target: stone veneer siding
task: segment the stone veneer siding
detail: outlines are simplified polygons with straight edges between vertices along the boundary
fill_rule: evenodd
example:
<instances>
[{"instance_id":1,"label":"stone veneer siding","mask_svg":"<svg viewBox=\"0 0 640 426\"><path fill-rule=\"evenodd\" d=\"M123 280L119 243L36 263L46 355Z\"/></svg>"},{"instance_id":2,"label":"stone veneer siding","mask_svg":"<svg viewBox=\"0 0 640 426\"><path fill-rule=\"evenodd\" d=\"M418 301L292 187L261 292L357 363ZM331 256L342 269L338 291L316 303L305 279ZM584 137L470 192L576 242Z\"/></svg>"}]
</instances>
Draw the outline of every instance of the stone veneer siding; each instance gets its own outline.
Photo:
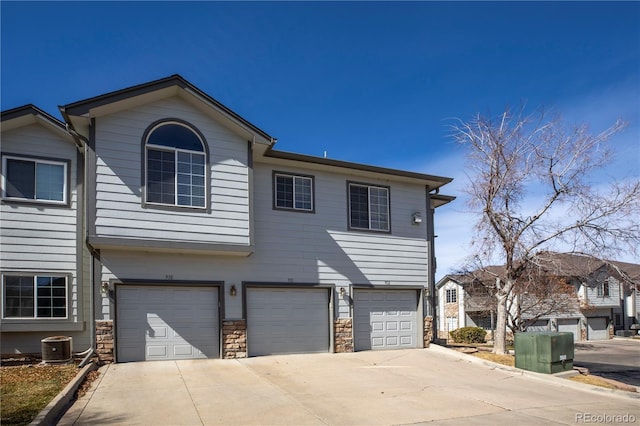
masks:
<instances>
[{"instance_id":1,"label":"stone veneer siding","mask_svg":"<svg viewBox=\"0 0 640 426\"><path fill-rule=\"evenodd\" d=\"M111 363L114 362L114 345L113 324L113 320L98 320L95 322L96 332L96 350L98 357L101 362Z\"/></svg>"},{"instance_id":2,"label":"stone veneer siding","mask_svg":"<svg viewBox=\"0 0 640 426\"><path fill-rule=\"evenodd\" d=\"M223 357L225 359L247 358L246 327L246 320L223 320L222 325Z\"/></svg>"},{"instance_id":3,"label":"stone veneer siding","mask_svg":"<svg viewBox=\"0 0 640 426\"><path fill-rule=\"evenodd\" d=\"M430 344L433 339L433 317L427 315L424 319L424 330L423 334L424 344L424 348L429 348Z\"/></svg>"},{"instance_id":4,"label":"stone veneer siding","mask_svg":"<svg viewBox=\"0 0 640 426\"><path fill-rule=\"evenodd\" d=\"M353 333L352 318L337 318L334 323L334 339L335 343L334 348L334 352L337 353L354 352L353 339Z\"/></svg>"}]
</instances>

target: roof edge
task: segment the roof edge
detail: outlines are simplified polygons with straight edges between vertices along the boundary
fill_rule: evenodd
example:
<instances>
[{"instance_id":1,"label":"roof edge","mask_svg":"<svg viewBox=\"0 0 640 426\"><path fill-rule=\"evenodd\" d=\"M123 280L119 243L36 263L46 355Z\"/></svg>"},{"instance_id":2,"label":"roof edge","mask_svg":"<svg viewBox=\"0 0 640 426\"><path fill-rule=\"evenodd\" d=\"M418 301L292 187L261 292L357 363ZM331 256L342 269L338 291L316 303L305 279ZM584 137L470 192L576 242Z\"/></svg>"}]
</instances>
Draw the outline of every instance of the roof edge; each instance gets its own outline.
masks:
<instances>
[{"instance_id":1,"label":"roof edge","mask_svg":"<svg viewBox=\"0 0 640 426\"><path fill-rule=\"evenodd\" d=\"M272 143L276 139L271 136L203 91L198 88L178 74L173 75L159 79L125 88L71 103L59 107L68 115L73 116L80 116L88 113L90 109L149 93L169 87L176 86L188 91L192 92L206 101L249 128L249 129Z\"/></svg>"},{"instance_id":2,"label":"roof edge","mask_svg":"<svg viewBox=\"0 0 640 426\"><path fill-rule=\"evenodd\" d=\"M318 164L336 167L353 169L377 173L404 177L422 180L428 180L438 182L441 184L431 189L435 189L453 181L452 178L430 175L420 173L364 164L324 158L302 154L293 153L284 151L275 150L269 147L264 155L267 157ZM439 196L442 197L449 197L447 196Z\"/></svg>"},{"instance_id":3,"label":"roof edge","mask_svg":"<svg viewBox=\"0 0 640 426\"><path fill-rule=\"evenodd\" d=\"M41 116L52 124L67 132L66 124L33 104L27 104L22 106L14 108L0 112L1 120L2 122L28 115Z\"/></svg>"}]
</instances>

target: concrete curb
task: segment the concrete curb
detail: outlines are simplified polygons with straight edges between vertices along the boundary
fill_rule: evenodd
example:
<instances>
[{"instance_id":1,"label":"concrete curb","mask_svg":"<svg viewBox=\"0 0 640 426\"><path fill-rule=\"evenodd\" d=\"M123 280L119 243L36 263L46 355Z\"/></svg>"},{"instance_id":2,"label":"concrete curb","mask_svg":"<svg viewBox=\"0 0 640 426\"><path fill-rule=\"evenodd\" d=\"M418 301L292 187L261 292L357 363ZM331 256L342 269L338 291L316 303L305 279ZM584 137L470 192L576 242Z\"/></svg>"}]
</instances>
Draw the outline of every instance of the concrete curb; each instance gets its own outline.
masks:
<instances>
[{"instance_id":1,"label":"concrete curb","mask_svg":"<svg viewBox=\"0 0 640 426\"><path fill-rule=\"evenodd\" d=\"M44 408L30 424L29 426L43 426L54 425L60 417L64 414L65 410L72 401L77 390L84 380L89 372L97 369L97 364L94 362L91 363L82 368L70 383Z\"/></svg>"},{"instance_id":2,"label":"concrete curb","mask_svg":"<svg viewBox=\"0 0 640 426\"><path fill-rule=\"evenodd\" d=\"M567 380L572 374L566 374L569 372L558 373L553 375L534 372L508 366L479 358L472 355L456 351L439 345L431 344L427 350L432 350L445 355L457 357L468 362L481 365L488 367L529 377L541 381L547 381L578 390L589 391L593 393L603 394L604 393L619 397L630 399L640 399L640 393L605 388Z\"/></svg>"}]
</instances>

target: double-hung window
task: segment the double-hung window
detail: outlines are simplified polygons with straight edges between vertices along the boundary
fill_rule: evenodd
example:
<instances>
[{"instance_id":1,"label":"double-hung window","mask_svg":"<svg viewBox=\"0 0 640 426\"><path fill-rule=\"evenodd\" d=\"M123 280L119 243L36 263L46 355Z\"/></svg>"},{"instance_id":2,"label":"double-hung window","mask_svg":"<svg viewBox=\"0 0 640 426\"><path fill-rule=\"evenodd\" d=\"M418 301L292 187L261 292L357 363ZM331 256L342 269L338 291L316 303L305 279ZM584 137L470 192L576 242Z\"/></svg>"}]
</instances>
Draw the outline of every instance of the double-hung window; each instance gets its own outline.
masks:
<instances>
[{"instance_id":1,"label":"double-hung window","mask_svg":"<svg viewBox=\"0 0 640 426\"><path fill-rule=\"evenodd\" d=\"M457 301L457 290L455 289L446 289L446 303L456 303Z\"/></svg>"},{"instance_id":2,"label":"double-hung window","mask_svg":"<svg viewBox=\"0 0 640 426\"><path fill-rule=\"evenodd\" d=\"M32 318L41 319L46 318L63 319L67 317L67 279L63 276L35 275L3 275L3 282L3 318Z\"/></svg>"},{"instance_id":3,"label":"double-hung window","mask_svg":"<svg viewBox=\"0 0 640 426\"><path fill-rule=\"evenodd\" d=\"M146 190L146 203L162 205L201 208L205 208L207 204L207 175L206 171L207 155L204 141L195 131L183 123L171 121L156 125L148 133L145 144L146 166L145 186Z\"/></svg>"},{"instance_id":4,"label":"double-hung window","mask_svg":"<svg viewBox=\"0 0 640 426\"><path fill-rule=\"evenodd\" d=\"M388 187L377 186L355 183L348 183L349 201L349 227L352 229L358 229L389 232L390 228L389 191Z\"/></svg>"},{"instance_id":5,"label":"double-hung window","mask_svg":"<svg viewBox=\"0 0 640 426\"><path fill-rule=\"evenodd\" d=\"M304 176L278 172L274 172L274 208L279 209L284 209L307 212L314 212L313 187L313 176Z\"/></svg>"},{"instance_id":6,"label":"double-hung window","mask_svg":"<svg viewBox=\"0 0 640 426\"><path fill-rule=\"evenodd\" d=\"M610 297L610 288L608 279L598 284L597 289L597 296L602 297Z\"/></svg>"},{"instance_id":7,"label":"double-hung window","mask_svg":"<svg viewBox=\"0 0 640 426\"><path fill-rule=\"evenodd\" d=\"M2 155L3 175L3 196L5 200L28 201L51 204L67 204L68 192L68 162L64 161L8 155Z\"/></svg>"}]
</instances>

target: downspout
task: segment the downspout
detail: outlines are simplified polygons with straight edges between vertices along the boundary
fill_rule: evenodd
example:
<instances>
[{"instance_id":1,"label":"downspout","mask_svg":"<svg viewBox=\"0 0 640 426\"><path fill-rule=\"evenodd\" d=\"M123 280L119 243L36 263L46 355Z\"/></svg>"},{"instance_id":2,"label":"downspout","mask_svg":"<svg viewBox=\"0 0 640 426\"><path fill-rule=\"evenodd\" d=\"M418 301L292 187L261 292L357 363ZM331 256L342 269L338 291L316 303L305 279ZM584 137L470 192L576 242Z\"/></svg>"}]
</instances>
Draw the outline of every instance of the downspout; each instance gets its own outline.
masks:
<instances>
[{"instance_id":1,"label":"downspout","mask_svg":"<svg viewBox=\"0 0 640 426\"><path fill-rule=\"evenodd\" d=\"M435 304L435 282L436 266L434 224L434 210L431 205L431 198L432 192L428 186L426 186L426 211L427 215L426 226L426 233L428 248L428 266L427 286L429 293L427 299L427 316L432 316L432 336L431 341L433 342L437 337L437 331L439 328L440 319L437 318Z\"/></svg>"},{"instance_id":2,"label":"downspout","mask_svg":"<svg viewBox=\"0 0 640 426\"><path fill-rule=\"evenodd\" d=\"M93 261L95 250L84 238L85 242L90 253L89 272L90 287L89 290L89 311L90 323L89 327L90 331L90 347L86 350L75 355L84 357L80 363L79 368L84 367L89 361L95 352L95 341L96 337L95 328L95 311L94 307L95 301L94 284L94 263ZM83 174L83 201L80 207L82 210L82 233L84 234L87 220L86 211L87 189L86 183L87 179L86 151L89 144L89 140L77 132L73 126L71 120L64 107L58 106L65 122L67 130L75 140L77 149L80 151L85 160ZM84 263L84 257L82 257L82 263Z\"/></svg>"}]
</instances>

